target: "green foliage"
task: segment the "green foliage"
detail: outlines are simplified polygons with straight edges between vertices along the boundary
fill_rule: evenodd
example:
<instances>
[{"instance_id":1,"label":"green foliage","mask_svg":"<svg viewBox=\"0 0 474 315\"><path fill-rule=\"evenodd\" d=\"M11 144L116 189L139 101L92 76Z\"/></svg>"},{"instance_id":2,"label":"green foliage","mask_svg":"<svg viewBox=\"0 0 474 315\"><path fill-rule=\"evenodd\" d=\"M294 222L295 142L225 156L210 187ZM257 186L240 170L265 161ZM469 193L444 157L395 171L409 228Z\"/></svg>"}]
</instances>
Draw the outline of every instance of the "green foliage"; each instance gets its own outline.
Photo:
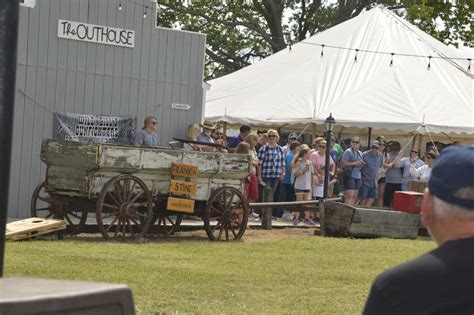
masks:
<instances>
[{"instance_id":1,"label":"green foliage","mask_svg":"<svg viewBox=\"0 0 474 315\"><path fill-rule=\"evenodd\" d=\"M458 47L460 40L467 46L474 47L474 1L470 0L458 0L451 4L450 2L436 1L426 1L428 0L417 1L409 0L407 4L407 20L416 25L421 29L444 43Z\"/></svg>"},{"instance_id":2,"label":"green foliage","mask_svg":"<svg viewBox=\"0 0 474 315\"><path fill-rule=\"evenodd\" d=\"M289 44L299 41L342 22L358 14L365 8L370 7L372 0L337 0L337 2L328 2L317 0L215 0L213 1L159 1L159 9L157 13L157 22L159 26L174 27L207 34L206 63L206 79L218 77L240 69L257 60L284 49ZM445 43L457 45L459 39L466 42L469 46L473 46L472 24L473 0L458 0L454 6L441 1L409 0L406 4L408 20ZM445 29L441 31L436 29L437 19L445 23ZM391 5L396 2L392 0L382 0L382 4Z\"/></svg>"},{"instance_id":3,"label":"green foliage","mask_svg":"<svg viewBox=\"0 0 474 315\"><path fill-rule=\"evenodd\" d=\"M100 238L83 237L61 241L30 241L7 243L5 255L5 276L16 276L79 280L128 284L132 289L138 314L286 314L290 313L303 314L313 313L324 314L360 314L367 296L371 283L376 275L386 269L430 250L436 245L430 240L391 240L387 239L361 240L326 238L311 236L301 238L289 237L282 240L253 242L221 243L209 242L204 236L185 241L180 236L167 241L156 241L145 244L105 242Z\"/></svg>"}]
</instances>

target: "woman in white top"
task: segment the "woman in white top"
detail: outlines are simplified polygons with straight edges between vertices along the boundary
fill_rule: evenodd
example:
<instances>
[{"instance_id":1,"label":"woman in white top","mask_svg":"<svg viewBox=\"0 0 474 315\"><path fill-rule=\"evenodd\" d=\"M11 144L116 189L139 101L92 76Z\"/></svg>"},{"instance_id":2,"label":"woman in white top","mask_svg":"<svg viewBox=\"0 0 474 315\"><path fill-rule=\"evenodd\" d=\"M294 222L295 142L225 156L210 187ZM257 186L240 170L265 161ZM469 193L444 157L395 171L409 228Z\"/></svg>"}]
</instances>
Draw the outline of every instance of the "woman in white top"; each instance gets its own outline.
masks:
<instances>
[{"instance_id":1,"label":"woman in white top","mask_svg":"<svg viewBox=\"0 0 474 315\"><path fill-rule=\"evenodd\" d=\"M422 181L428 181L430 176L432 167L435 162L435 161L439 155L435 152L434 151L430 151L425 154L425 156L426 164L422 166L416 170L416 176Z\"/></svg>"},{"instance_id":2,"label":"woman in white top","mask_svg":"<svg viewBox=\"0 0 474 315\"><path fill-rule=\"evenodd\" d=\"M297 201L303 201L309 194L313 186L313 176L314 174L313 165L310 159L311 153L309 147L302 147L293 160L292 165L292 174L294 178L294 189ZM309 210L304 212L305 218L305 223L308 225L315 225L314 221L310 218L310 214ZM293 223L294 225L298 225L300 221L299 218L299 212L296 212Z\"/></svg>"}]
</instances>

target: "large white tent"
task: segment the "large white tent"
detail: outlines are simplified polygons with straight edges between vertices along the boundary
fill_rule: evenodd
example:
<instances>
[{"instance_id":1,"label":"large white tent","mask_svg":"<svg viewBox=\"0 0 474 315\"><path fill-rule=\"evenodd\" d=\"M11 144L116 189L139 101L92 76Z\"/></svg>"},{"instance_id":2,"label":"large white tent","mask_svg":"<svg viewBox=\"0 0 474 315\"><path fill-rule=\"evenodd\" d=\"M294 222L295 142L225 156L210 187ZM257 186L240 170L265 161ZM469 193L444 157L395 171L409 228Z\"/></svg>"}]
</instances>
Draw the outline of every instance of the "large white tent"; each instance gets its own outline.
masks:
<instances>
[{"instance_id":1,"label":"large white tent","mask_svg":"<svg viewBox=\"0 0 474 315\"><path fill-rule=\"evenodd\" d=\"M440 42L382 6L378 6L347 21L307 39L241 70L209 82L211 87L206 96L205 118L215 121L225 121L231 124L247 123L255 126L300 127L310 122L320 126L331 112L336 120L339 129L358 131L371 126L375 131L401 135L410 133L435 134L451 138L474 138L473 74L467 70L468 64L467 58L474 58ZM324 43L324 58L320 54ZM391 67L391 52L395 53Z\"/></svg>"}]
</instances>

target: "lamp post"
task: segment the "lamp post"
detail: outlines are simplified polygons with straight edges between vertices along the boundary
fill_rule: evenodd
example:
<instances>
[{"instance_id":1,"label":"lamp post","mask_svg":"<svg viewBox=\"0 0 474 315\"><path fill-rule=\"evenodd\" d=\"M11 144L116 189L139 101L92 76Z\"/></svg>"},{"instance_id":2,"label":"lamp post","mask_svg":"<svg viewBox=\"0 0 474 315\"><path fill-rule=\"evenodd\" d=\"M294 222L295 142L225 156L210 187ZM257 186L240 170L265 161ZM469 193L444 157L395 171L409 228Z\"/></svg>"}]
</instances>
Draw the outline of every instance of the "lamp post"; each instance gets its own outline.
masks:
<instances>
[{"instance_id":1,"label":"lamp post","mask_svg":"<svg viewBox=\"0 0 474 315\"><path fill-rule=\"evenodd\" d=\"M336 122L334 118L332 117L332 113L330 113L329 117L327 117L325 121L326 135L326 147L325 166L324 187L324 198L325 200L328 196L328 188L330 173L330 160L331 140L332 132Z\"/></svg>"}]
</instances>

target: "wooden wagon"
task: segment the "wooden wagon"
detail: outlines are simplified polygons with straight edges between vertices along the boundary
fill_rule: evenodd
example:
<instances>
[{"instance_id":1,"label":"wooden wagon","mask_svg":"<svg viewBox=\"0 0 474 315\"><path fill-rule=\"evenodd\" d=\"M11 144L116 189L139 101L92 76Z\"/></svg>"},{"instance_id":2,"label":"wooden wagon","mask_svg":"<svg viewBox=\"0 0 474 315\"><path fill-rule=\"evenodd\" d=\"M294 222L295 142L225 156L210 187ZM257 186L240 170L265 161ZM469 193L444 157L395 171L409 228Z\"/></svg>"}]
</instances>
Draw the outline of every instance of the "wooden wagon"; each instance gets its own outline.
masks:
<instances>
[{"instance_id":1,"label":"wooden wagon","mask_svg":"<svg viewBox=\"0 0 474 315\"><path fill-rule=\"evenodd\" d=\"M67 220L69 233L78 233L84 225L90 214L95 213L98 229L106 239L132 237L143 239L151 227L160 234L171 235L178 230L184 214L202 217L207 235L212 240L237 240L241 238L247 226L248 214L248 204L242 192L244 180L250 173L249 156L238 154L209 153L168 149L81 143L46 139L42 142L41 159L47 165L46 178L34 191L31 202L31 216L57 218Z\"/></svg>"}]
</instances>

